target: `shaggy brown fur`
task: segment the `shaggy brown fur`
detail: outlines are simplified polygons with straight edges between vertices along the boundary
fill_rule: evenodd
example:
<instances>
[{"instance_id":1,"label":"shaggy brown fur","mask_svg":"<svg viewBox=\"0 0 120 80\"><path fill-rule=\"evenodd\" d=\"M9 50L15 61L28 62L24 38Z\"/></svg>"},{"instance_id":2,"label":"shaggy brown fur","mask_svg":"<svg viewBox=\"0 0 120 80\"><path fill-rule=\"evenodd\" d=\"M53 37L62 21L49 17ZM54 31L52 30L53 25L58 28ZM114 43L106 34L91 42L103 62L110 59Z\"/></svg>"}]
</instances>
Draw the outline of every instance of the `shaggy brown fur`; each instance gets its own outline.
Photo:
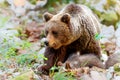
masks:
<instances>
[{"instance_id":1,"label":"shaggy brown fur","mask_svg":"<svg viewBox=\"0 0 120 80\"><path fill-rule=\"evenodd\" d=\"M90 54L91 53L95 55L99 58L100 58L100 46L98 41L94 39L95 34L100 32L99 29L99 23L95 16L94 15L91 11L91 10L86 7L87 6L72 4L68 4L62 11L55 15L49 14L51 13L46 13L44 14L44 18L46 22L45 25L45 29L46 39L45 43L47 46L45 52L45 57L49 58L47 59L49 60L43 62L47 65L45 65L43 66L38 68L39 71L48 72L49 72L49 69L59 61L63 62L64 63L68 58L71 54L78 52L80 52L80 55L86 54Z\"/></svg>"},{"instance_id":2,"label":"shaggy brown fur","mask_svg":"<svg viewBox=\"0 0 120 80\"><path fill-rule=\"evenodd\" d=\"M109 56L108 59L105 64L106 64L106 68L108 68L112 66L117 63L120 63L120 54L113 54Z\"/></svg>"},{"instance_id":3,"label":"shaggy brown fur","mask_svg":"<svg viewBox=\"0 0 120 80\"><path fill-rule=\"evenodd\" d=\"M64 65L67 67L68 64L68 68L72 68L73 69L83 67L87 67L85 66L92 67L94 66L105 69L105 65L103 65L102 61L99 60L95 55L91 54L87 54L79 56L78 54L74 54L70 56L67 60Z\"/></svg>"}]
</instances>

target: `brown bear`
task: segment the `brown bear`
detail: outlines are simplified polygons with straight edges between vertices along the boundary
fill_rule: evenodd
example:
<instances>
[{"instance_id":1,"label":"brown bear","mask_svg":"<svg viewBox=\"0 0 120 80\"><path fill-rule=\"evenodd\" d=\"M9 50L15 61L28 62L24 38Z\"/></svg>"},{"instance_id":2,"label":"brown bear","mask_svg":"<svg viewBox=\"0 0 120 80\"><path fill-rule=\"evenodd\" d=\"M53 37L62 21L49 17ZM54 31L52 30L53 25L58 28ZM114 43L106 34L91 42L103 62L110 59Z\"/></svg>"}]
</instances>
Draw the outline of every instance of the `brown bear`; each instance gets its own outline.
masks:
<instances>
[{"instance_id":1,"label":"brown bear","mask_svg":"<svg viewBox=\"0 0 120 80\"><path fill-rule=\"evenodd\" d=\"M102 61L99 60L99 58L98 58L94 55L92 53L91 54L85 54L80 56L78 54L73 54L67 60L64 64L61 63L61 65L60 66L65 66L66 69L76 69L76 68L80 68L80 67L90 67L90 68L94 66L96 66L100 68L105 69L105 65L102 63ZM58 62L59 63L59 62ZM59 65L59 64L58 65Z\"/></svg>"},{"instance_id":2,"label":"brown bear","mask_svg":"<svg viewBox=\"0 0 120 80\"><path fill-rule=\"evenodd\" d=\"M120 63L120 54L119 53L115 54L115 53L111 55L108 57L108 59L105 64L106 64L106 67L107 69L117 63Z\"/></svg>"},{"instance_id":3,"label":"brown bear","mask_svg":"<svg viewBox=\"0 0 120 80\"><path fill-rule=\"evenodd\" d=\"M61 61L63 63L73 54L74 54L78 52L81 54L79 55L89 54L93 54L99 58L101 54L99 41L96 40L94 36L96 36L94 35L100 32L99 26L100 28L100 24L99 22L95 16L89 8L83 5L80 5L74 4L73 3L66 6L66 7L61 10L58 14L54 15L53 15L49 13L45 13L44 16L45 22L46 20L45 27L45 31L46 37L45 44L47 45L45 51L44 56L49 59L44 61L45 65L38 67L38 71L42 71L44 73L48 73L50 68L55 65L56 65L58 61Z\"/></svg>"}]
</instances>

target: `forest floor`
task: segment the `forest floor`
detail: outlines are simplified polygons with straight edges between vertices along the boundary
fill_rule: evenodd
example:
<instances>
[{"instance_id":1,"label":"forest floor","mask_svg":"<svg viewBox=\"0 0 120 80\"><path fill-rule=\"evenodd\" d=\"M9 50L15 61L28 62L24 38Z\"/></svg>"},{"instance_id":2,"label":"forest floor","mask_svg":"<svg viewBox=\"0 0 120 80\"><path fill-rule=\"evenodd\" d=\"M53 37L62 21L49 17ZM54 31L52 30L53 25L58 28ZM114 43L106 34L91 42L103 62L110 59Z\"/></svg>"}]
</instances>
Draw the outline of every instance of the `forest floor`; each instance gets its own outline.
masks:
<instances>
[{"instance_id":1,"label":"forest floor","mask_svg":"<svg viewBox=\"0 0 120 80\"><path fill-rule=\"evenodd\" d=\"M8 0L4 2L4 0L0 0L0 80L54 80L103 80L120 80L120 65L119 63L112 66L108 69L101 69L96 67L90 68L86 67L75 69L67 70L62 67L57 68L60 71L56 72L52 71L49 76L43 75L38 75L34 73L33 68L36 68L38 65L43 64L43 60L46 59L43 55L45 49L43 44L44 38L44 32L43 34L44 25L43 21L42 16L45 11L48 11L48 8L42 8L46 3L45 1L41 2L38 0L38 1L35 6L29 2L25 0ZM104 64L107 59L108 59L108 55L115 54L120 54L120 21L119 16L115 26L114 24L111 25L101 24L101 33L96 35L96 39L99 39L101 44L102 52L101 50L102 54L101 61L102 59ZM64 4L60 6L62 7L57 7L53 12L53 8L49 8L49 11L52 11L52 13L57 13L58 9L59 10L67 4ZM115 16L110 17L110 20L106 19L106 15L102 15L102 20L110 21L111 19L112 17L112 20L116 19L116 15L113 13L112 15L115 15ZM37 9L38 5L42 7ZM120 10L120 1L118 5L119 7ZM116 13L120 16L119 14L120 12L117 13L117 10ZM56 67L51 68L56 69Z\"/></svg>"}]
</instances>

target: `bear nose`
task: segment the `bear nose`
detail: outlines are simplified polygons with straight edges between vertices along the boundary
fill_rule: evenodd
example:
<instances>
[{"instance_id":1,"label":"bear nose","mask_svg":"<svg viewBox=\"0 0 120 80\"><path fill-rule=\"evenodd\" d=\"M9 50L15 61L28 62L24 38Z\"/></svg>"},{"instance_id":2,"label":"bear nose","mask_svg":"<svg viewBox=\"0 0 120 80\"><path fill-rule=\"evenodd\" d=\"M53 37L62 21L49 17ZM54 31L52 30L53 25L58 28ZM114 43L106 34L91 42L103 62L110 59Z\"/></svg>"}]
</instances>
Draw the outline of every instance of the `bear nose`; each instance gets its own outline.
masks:
<instances>
[{"instance_id":1,"label":"bear nose","mask_svg":"<svg viewBox=\"0 0 120 80\"><path fill-rule=\"evenodd\" d=\"M50 42L46 41L43 43L47 46L50 44L48 43Z\"/></svg>"}]
</instances>

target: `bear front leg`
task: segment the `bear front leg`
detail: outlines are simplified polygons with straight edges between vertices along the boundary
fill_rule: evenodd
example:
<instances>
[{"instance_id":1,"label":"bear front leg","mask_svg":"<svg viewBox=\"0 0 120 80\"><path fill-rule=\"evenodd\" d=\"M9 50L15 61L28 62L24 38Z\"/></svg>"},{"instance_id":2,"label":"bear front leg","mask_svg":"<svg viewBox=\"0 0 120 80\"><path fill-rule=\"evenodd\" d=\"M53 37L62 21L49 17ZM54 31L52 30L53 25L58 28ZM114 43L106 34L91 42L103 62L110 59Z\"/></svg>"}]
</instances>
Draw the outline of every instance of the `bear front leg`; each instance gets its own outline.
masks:
<instances>
[{"instance_id":1,"label":"bear front leg","mask_svg":"<svg viewBox=\"0 0 120 80\"><path fill-rule=\"evenodd\" d=\"M38 67L38 69L37 69L39 73L45 74L48 75L49 73L50 68L55 65L55 63L57 56L56 57L57 51L52 48L46 47L44 55L47 59L48 60L44 60L44 65Z\"/></svg>"}]
</instances>

